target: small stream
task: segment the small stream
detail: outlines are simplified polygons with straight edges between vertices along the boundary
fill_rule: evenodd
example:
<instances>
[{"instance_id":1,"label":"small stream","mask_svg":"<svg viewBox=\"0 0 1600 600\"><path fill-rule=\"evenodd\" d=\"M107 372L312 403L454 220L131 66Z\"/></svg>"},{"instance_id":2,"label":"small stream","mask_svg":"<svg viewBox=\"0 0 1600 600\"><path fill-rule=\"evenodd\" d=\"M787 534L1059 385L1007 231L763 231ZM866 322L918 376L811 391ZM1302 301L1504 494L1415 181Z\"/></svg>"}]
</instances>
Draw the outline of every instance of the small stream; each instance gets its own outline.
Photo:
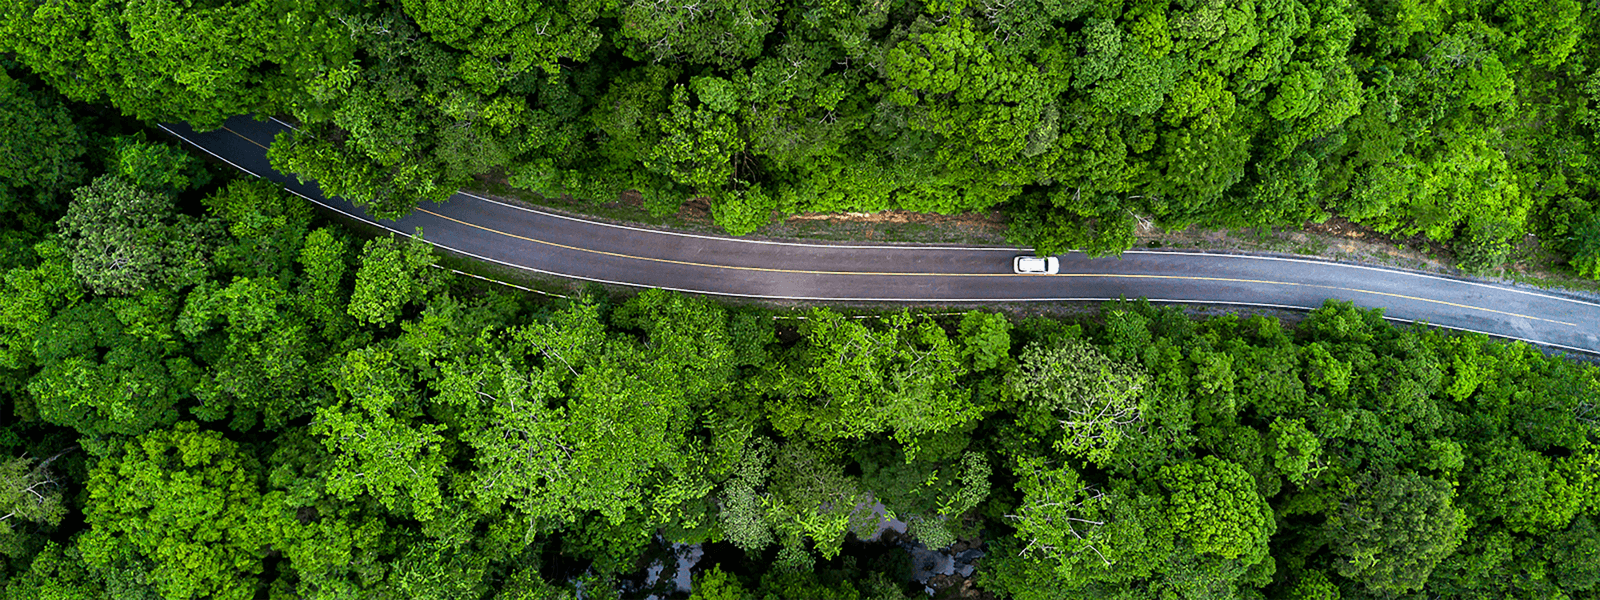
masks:
<instances>
[{"instance_id":1,"label":"small stream","mask_svg":"<svg viewBox=\"0 0 1600 600\"><path fill-rule=\"evenodd\" d=\"M976 561L984 556L984 550L968 547L967 542L959 542L948 548L935 550L929 549L906 535L907 528L904 522L894 519L883 518L872 535L864 539L851 538L845 545L845 554L862 553L881 554L886 544L905 553L910 563L910 580L922 585L924 592L931 597L941 588L970 577L976 572ZM647 600L668 600L672 597L686 597L692 590L691 575L707 553L702 544L670 544L658 536L657 543L666 546L667 551L647 567L641 590L660 590L670 580L676 593L664 597L658 592L643 597ZM873 507L880 517L884 514L884 507L879 503ZM724 569L733 566L724 562Z\"/></svg>"},{"instance_id":2,"label":"small stream","mask_svg":"<svg viewBox=\"0 0 1600 600\"><path fill-rule=\"evenodd\" d=\"M669 571L667 562L659 560L647 567L644 583L644 589L652 589L664 582L664 575L670 572L675 590L686 596L692 591L692 570L705 554L701 544L688 544L670 543L670 554L675 560L674 568ZM667 600L656 594L651 594L645 597L648 600ZM661 538L657 537L658 544L665 541Z\"/></svg>"},{"instance_id":3,"label":"small stream","mask_svg":"<svg viewBox=\"0 0 1600 600\"><path fill-rule=\"evenodd\" d=\"M972 576L976 569L976 561L984 556L984 551L967 547L966 543L960 542L944 549L929 549L916 540L905 535L907 528L905 523L896 519L883 519L878 525L877 531L863 542L877 542L897 545L910 556L912 568L911 580L923 585L925 593L932 597L936 592L941 575L947 582L950 576L964 579ZM874 508L878 515L883 515L884 507L877 503Z\"/></svg>"}]
</instances>

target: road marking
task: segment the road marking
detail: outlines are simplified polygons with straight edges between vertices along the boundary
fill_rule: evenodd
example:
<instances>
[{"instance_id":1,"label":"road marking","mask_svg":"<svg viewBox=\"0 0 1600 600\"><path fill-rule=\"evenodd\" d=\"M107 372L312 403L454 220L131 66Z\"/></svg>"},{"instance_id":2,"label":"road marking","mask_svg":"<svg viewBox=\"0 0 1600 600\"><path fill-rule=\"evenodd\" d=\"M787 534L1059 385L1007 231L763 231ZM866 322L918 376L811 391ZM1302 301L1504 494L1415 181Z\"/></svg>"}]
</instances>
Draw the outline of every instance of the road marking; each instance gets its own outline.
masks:
<instances>
[{"instance_id":1,"label":"road marking","mask_svg":"<svg viewBox=\"0 0 1600 600\"><path fill-rule=\"evenodd\" d=\"M158 124L159 127L171 135L191 144L210 155L228 164L245 173L258 178L264 177L215 153L184 136L179 134L163 125ZM317 204L325 206L326 205L316 201Z\"/></svg>"},{"instance_id":2,"label":"road marking","mask_svg":"<svg viewBox=\"0 0 1600 600\"><path fill-rule=\"evenodd\" d=\"M993 304L995 299L860 298L844 298L743 294L662 286L657 286L661 289L686 293L743 298L798 301L932 303L944 303ZM434 242L427 242L438 248L483 261L529 272L558 277L628 287L649 287L636 284L546 270L496 259ZM1600 348L1583 348L1545 341L1422 321L1426 325L1530 343L1552 348L1574 351L1590 355L1600 355ZM1149 302L1183 304L1210 304L1277 308L1310 311L1315 307L1248 302L1189 299L1145 298ZM414 237L409 233L389 226L361 215L357 215L284 186L286 191L322 207L357 221L361 221L402 236ZM1102 302L1118 299L1106 297L1037 297L999 300L1005 302ZM163 130L238 169L257 178L261 176L221 156L162 125ZM1416 323L1420 321L1384 315L1385 320Z\"/></svg>"},{"instance_id":3,"label":"road marking","mask_svg":"<svg viewBox=\"0 0 1600 600\"><path fill-rule=\"evenodd\" d=\"M541 240L502 231L453 218L419 207L418 211L449 221L520 240L581 252L610 256L620 258L716 269L801 274L834 275L893 276L928 277L996 277L1041 276L1001 273L909 273L807 270L733 266L711 264L652 257L638 256L578 247ZM1338 286L1267 280L1193 276L1116 274L1058 274L1064 277L1089 277L1135 279L1157 279L1262 284L1304 287L1391 297L1485 312L1526 319L1577 327L1574 323L1444 301L1407 295ZM259 147L267 147L225 126L223 129ZM515 208L521 208L462 192L464 195ZM1293 259L1279 259L1296 262L1315 262L1339 266L1352 266L1338 263L1323 263L1319 261L1305 261ZM557 215L550 215L569 220L590 223L594 222ZM1237 257L1241 255L1219 255L1204 253L1180 253L1184 254L1202 254L1206 256L1228 256ZM194 142L163 127L168 132L197 146ZM223 160L231 165L255 176L255 174L229 161ZM599 223L597 224L628 229L640 229ZM896 248L892 246L872 246L869 248ZM551 214L529 209L521 209L541 214ZM1486 286L1509 291L1520 291L1492 286ZM326 207L327 205L313 200L313 202ZM1530 294L1543 297L1550 297L1539 294ZM1357 267L1379 270L1371 267ZM217 155L206 150L209 154Z\"/></svg>"},{"instance_id":4,"label":"road marking","mask_svg":"<svg viewBox=\"0 0 1600 600\"><path fill-rule=\"evenodd\" d=\"M1028 252L1029 248L985 246L950 247L915 245L843 245L744 239L722 236L703 235L630 226L583 219L512 204L477 195L464 190L458 190L456 194L512 209L585 224L656 234L727 242L804 247L843 249L906 250L933 251L985 251ZM1303 263L1376 271L1488 288L1508 292L1596 307L1600 304L1578 299L1546 294L1500 285L1446 277L1398 269L1350 264L1332 261L1298 258L1199 252L1130 250L1126 254L1155 255L1177 255ZM267 147L225 126L223 129L259 147ZM296 127L270 116L271 120L287 128L299 131ZM1564 322L1551 321L1570 325Z\"/></svg>"},{"instance_id":5,"label":"road marking","mask_svg":"<svg viewBox=\"0 0 1600 600\"><path fill-rule=\"evenodd\" d=\"M795 274L865 276L934 277L1048 277L1051 275L1027 275L1008 273L969 273L834 271L722 265L636 255L585 248L538 239L502 231L451 217L419 207L417 211L448 221L519 240L586 253L651 262L715 269ZM1059 277L1150 279L1219 282L1296 286L1391 297L1485 312L1576 327L1573 323L1427 298L1355 288L1269 280L1198 276L1069 273L1053 275Z\"/></svg>"},{"instance_id":6,"label":"road marking","mask_svg":"<svg viewBox=\"0 0 1600 600\"><path fill-rule=\"evenodd\" d=\"M717 296L771 300L845 302L941 303L991 304L998 302L1108 302L1127 298L1095 297L1040 297L997 300L990 298L959 299L955 298L932 299L924 298L865 298L744 294L664 286L651 286L546 270L501 260L433 242L426 242L444 250L483 261L538 274L633 288L655 288L677 292ZM1586 348L1492 332L1384 315L1383 319L1479 334L1592 355L1600 356L1600 348ZM1153 303L1229 305L1313 311L1318 307L1237 301L1157 298L1144 298ZM317 201L292 190L287 190L312 202L356 220L362 221L411 239L415 235Z\"/></svg>"},{"instance_id":7,"label":"road marking","mask_svg":"<svg viewBox=\"0 0 1600 600\"><path fill-rule=\"evenodd\" d=\"M437 264L430 264L429 266L437 269L446 270L461 275L527 292L566 299L570 299L569 296L547 292L540 290L483 276L453 268L447 267Z\"/></svg>"},{"instance_id":8,"label":"road marking","mask_svg":"<svg viewBox=\"0 0 1600 600\"><path fill-rule=\"evenodd\" d=\"M458 195L517 210L554 218L586 224L654 234L739 243L837 249L909 250L934 251L983 251L1032 252L1031 248L995 246L978 246L952 247L925 245L853 245L785 242L705 235L630 226L589 220L516 205L477 195L464 190L458 190ZM1129 249L1123 254L1200 256L1214 258L1276 261L1368 270L1489 288L1502 291L1598 307L1600 303L1546 294L1500 285L1440 276L1406 270L1344 263L1326 260L1224 253L1175 251L1153 251ZM1073 253L1083 253L1076 249Z\"/></svg>"},{"instance_id":9,"label":"road marking","mask_svg":"<svg viewBox=\"0 0 1600 600\"><path fill-rule=\"evenodd\" d=\"M586 224L654 234L739 243L837 249L911 250L932 251L984 251L1031 252L1031 248L995 246L976 246L952 247L925 245L853 245L771 241L696 234L623 225L589 220L503 202L459 189L457 195L529 213ZM1358 269L1376 271L1489 288L1514 293L1599 307L1600 303L1546 294L1500 285L1440 276L1406 270L1311 259L1240 254L1178 251L1153 251L1129 249L1123 254L1200 256L1215 258L1276 261ZM1074 249L1072 253L1083 253Z\"/></svg>"},{"instance_id":10,"label":"road marking","mask_svg":"<svg viewBox=\"0 0 1600 600\"><path fill-rule=\"evenodd\" d=\"M1255 260L1289 262L1375 271L1487 288L1495 290L1596 307L1600 307L1600 303L1578 299L1541 293L1497 284L1480 282L1401 269L1354 264L1325 260L1243 254L1231 254L1204 252L1127 250L1128 254L1199 256L1216 258L1221 257Z\"/></svg>"},{"instance_id":11,"label":"road marking","mask_svg":"<svg viewBox=\"0 0 1600 600\"><path fill-rule=\"evenodd\" d=\"M269 150L268 146L262 144L223 125L222 129L239 137L244 140L265 150Z\"/></svg>"},{"instance_id":12,"label":"road marking","mask_svg":"<svg viewBox=\"0 0 1600 600\"><path fill-rule=\"evenodd\" d=\"M643 256L586 248L542 240L502 231L444 215L418 206L417 211L445 220L500 235L529 242L582 252L621 258L697 267L750 271L797 274L838 275L917 276L956 276L981 277L1020 276L1012 273L968 273L964 274L942 273L922 273L814 270L722 265ZM1019 275L1023 276L1039 276L1037 275Z\"/></svg>"},{"instance_id":13,"label":"road marking","mask_svg":"<svg viewBox=\"0 0 1600 600\"><path fill-rule=\"evenodd\" d=\"M477 195L464 190L458 190L456 194L485 202L539 215L587 224L654 234L748 244L838 249L973 251L1031 252L1029 248L998 246L966 246L900 245L879 244L871 245L830 244L806 242L788 242L739 238L734 237L697 234L617 224L584 219L508 203Z\"/></svg>"}]
</instances>

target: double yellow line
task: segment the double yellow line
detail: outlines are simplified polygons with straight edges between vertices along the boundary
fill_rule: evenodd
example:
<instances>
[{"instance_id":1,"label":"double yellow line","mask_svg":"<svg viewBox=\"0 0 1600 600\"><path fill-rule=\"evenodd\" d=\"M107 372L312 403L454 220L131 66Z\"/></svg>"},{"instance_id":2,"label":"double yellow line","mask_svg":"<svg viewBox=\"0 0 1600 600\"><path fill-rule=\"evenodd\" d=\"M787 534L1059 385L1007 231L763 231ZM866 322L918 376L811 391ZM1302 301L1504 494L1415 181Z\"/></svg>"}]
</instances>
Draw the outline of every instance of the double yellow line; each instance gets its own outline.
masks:
<instances>
[{"instance_id":1,"label":"double yellow line","mask_svg":"<svg viewBox=\"0 0 1600 600\"><path fill-rule=\"evenodd\" d=\"M627 259L704 268L793 274L916 277L1034 277L1042 275L1022 275L1006 273L922 273L812 270L722 265L634 255L573 246L519 235L468 222L419 207L418 211L441 219L514 239L573 251ZM1197 281L1294 286L1389 297L1551 323L1576 327L1574 323L1433 299L1357 288L1268 280L1197 276L1069 273L1052 276L1061 277L1138 279ZM266 146L225 127L228 132L265 149Z\"/></svg>"}]
</instances>

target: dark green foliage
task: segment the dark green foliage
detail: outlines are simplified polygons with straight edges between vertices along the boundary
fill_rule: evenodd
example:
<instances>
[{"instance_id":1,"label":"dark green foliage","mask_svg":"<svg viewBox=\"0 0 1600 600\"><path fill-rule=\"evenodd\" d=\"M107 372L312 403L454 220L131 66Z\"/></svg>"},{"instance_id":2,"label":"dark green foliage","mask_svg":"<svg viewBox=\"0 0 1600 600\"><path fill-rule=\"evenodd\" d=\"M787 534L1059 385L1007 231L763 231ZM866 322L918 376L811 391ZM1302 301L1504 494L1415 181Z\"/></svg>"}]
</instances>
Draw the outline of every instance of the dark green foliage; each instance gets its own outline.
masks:
<instances>
[{"instance_id":1,"label":"dark green foliage","mask_svg":"<svg viewBox=\"0 0 1600 600\"><path fill-rule=\"evenodd\" d=\"M1136 354L1154 384L1141 410L1142 419L1099 464L1056 451L1041 440L1008 448L1023 496L1014 513L1016 557L998 557L983 575L983 586L1021 598L1066 598L1162 589L1179 597L1247 594L1249 588L1265 588L1289 598L1388 597L1409 593L1450 597L1584 597L1594 585L1558 562L1591 546L1585 496L1596 477L1591 421L1581 418L1600 394L1592 368L1546 359L1525 346L1391 327L1375 312L1333 302L1311 314L1288 339L1274 321L1225 317L1192 324L1174 310L1129 303L1107 307L1101 331L1108 352L1147 346Z\"/></svg>"},{"instance_id":2,"label":"dark green foliage","mask_svg":"<svg viewBox=\"0 0 1600 600\"><path fill-rule=\"evenodd\" d=\"M480 599L503 584L511 594L570 594L572 585L531 574L550 551L590 565L585 594L634 569L657 535L683 543L724 540L777 558L743 578L704 573L702 595L741 598L751 593L903 598L880 564L864 570L844 554L847 539L876 529L875 502L908 524L910 536L935 547L989 536L979 585L1012 598L1246 596L1278 589L1295 598L1378 597L1415 592L1460 596L1507 589L1493 573L1517 570L1524 589L1580 597L1597 586L1591 568L1600 459L1582 412L1600 397L1600 373L1523 347L1387 324L1377 312L1331 302L1290 332L1265 317L1196 320L1140 302L1113 302L1091 326L970 313L946 320L907 313L866 320L814 309L794 341L782 342L771 317L652 290L608 309L588 298L554 306L533 305L434 277L426 247L382 237L357 256L335 230L310 228L311 218L276 190L234 182L204 201L227 226L214 270L184 295L159 289L121 297L81 291L62 253L43 243L32 266L11 269L4 325L38 420L78 429L91 466L77 481L36 469L26 457L7 460L5 501L24 508L8 539L10 594L107 592L120 597L248 597L261 592L319 597L358 594ZM46 538L68 510L85 517L64 547ZM227 423L239 442L190 418ZM42 502L12 488L43 491ZM361 303L384 307L373 320Z\"/></svg>"},{"instance_id":3,"label":"dark green foliage","mask_svg":"<svg viewBox=\"0 0 1600 600\"><path fill-rule=\"evenodd\" d=\"M109 170L136 186L156 192L174 193L202 186L210 179L200 160L175 145L147 142L142 135L117 138L111 140Z\"/></svg>"},{"instance_id":4,"label":"dark green foliage","mask_svg":"<svg viewBox=\"0 0 1600 600\"><path fill-rule=\"evenodd\" d=\"M0 131L8 132L0 142L0 214L16 214L37 211L56 212L61 193L77 184L84 175L84 166L78 161L86 151L86 133L67 110L61 98L47 90L34 89L0 71Z\"/></svg>"},{"instance_id":5,"label":"dark green foliage","mask_svg":"<svg viewBox=\"0 0 1600 600\"><path fill-rule=\"evenodd\" d=\"M1463 532L1461 513L1452 504L1450 486L1444 482L1410 473L1371 476L1352 488L1351 493L1330 516L1324 533L1333 552L1343 560L1335 562L1335 569L1341 575L1364 584L1374 594L1402 593L1423 588L1437 563L1456 549Z\"/></svg>"},{"instance_id":6,"label":"dark green foliage","mask_svg":"<svg viewBox=\"0 0 1600 600\"><path fill-rule=\"evenodd\" d=\"M1574 269L1582 276L1600 279L1600 210L1596 215L1590 218L1588 222L1578 227L1572 236L1568 239L1569 243L1567 247L1572 248L1570 262Z\"/></svg>"},{"instance_id":7,"label":"dark green foliage","mask_svg":"<svg viewBox=\"0 0 1600 600\"><path fill-rule=\"evenodd\" d=\"M137 119L183 119L207 127L237 113L291 114L300 122L270 150L274 164L391 218L487 175L535 192L607 202L632 188L657 215L703 198L717 223L736 235L755 231L778 214L899 209L948 213L1001 209L1010 217L1011 237L1049 254L1075 248L1100 256L1130 248L1137 226L1294 227L1338 215L1393 235L1421 235L1452 246L1463 270L1500 270L1523 235L1532 234L1586 277L1597 272L1600 144L1600 20L1584 3L1312 0L1152 3L909 0L856 5L759 0L507 2L412 0L314 2L257 0L219 3L0 1L0 48L73 101L107 101ZM74 175L83 140L63 122L58 101L7 82L10 109L39 108L9 119L20 140L4 159L13 186Z\"/></svg>"},{"instance_id":8,"label":"dark green foliage","mask_svg":"<svg viewBox=\"0 0 1600 600\"><path fill-rule=\"evenodd\" d=\"M356 2L252 2L184 4L163 3L74 1L50 4L8 0L0 5L0 45L68 97L80 101L107 100L127 114L143 119L178 119L214 127L230 116L296 101L303 83L327 66L341 64L353 57L349 37L330 12L356 8Z\"/></svg>"},{"instance_id":9,"label":"dark green foliage","mask_svg":"<svg viewBox=\"0 0 1600 600\"><path fill-rule=\"evenodd\" d=\"M1593 598L1599 588L1600 447L1594 442L1600 370L1526 346L1387 322L1380 312L1331 301L1292 328L1265 316L1198 319L1141 301L1108 303L1093 319L1011 319L1002 314L784 312L724 306L655 289L622 299L589 294L559 303L506 295L448 275L424 242L386 237L364 241L320 220L304 203L262 181L233 180L196 190L203 173L167 146L127 136L106 143L106 174L75 190L77 179L35 184L49 197L77 197L58 231L6 245L0 310L0 588L10 598L613 598L671 543L729 542L748 556L694 572L701 598L906 598L903 558L867 558L850 540L875 533L886 512L907 524L907 536L932 547L983 546L976 586L1008 598ZM1025 74L1008 47L1049 27L1002 11L992 18L1013 36L983 44L957 16L928 19L896 42L894 102L871 109L903 153L882 166L905 169L916 151L941 152L908 126L917 111L977 92L998 112ZM608 141L649 151L682 141L650 173L690 187L730 174L695 151L718 137L746 82L694 74L675 99L649 97L650 85L677 79L676 67L656 66L611 89L610 125L644 122L657 129ZM1196 136L1234 135L1211 120L1230 100L1210 85L1309 57L1248 49L1221 33L1253 23L1248 10L1202 6L1218 31L1184 20L1185 42L1243 56L1236 65L1204 63L1213 75L1182 76L1148 26L1099 30L1087 69L1138 73L1202 106L1177 119ZM1294 124L1339 101L1339 69L1284 67L1302 72L1263 117ZM1255 47L1277 48L1328 16L1275 5ZM1082 84L1094 101L1150 116L1158 99L1098 75ZM1061 106L1024 139L1042 157L1084 123ZM989 54L978 92L951 83L926 64ZM859 23L815 34L842 46L877 27L870 9ZM735 59L744 41L672 52ZM1216 181L1197 180L1171 192L1202 198ZM549 92L565 70L523 83ZM524 70L578 47L525 57ZM471 45L494 68L505 50ZM1562 46L1559 30L1524 43ZM1033 7L1046 20L1077 9ZM1010 168L980 155L970 167ZM926 202L950 200L926 187Z\"/></svg>"}]
</instances>

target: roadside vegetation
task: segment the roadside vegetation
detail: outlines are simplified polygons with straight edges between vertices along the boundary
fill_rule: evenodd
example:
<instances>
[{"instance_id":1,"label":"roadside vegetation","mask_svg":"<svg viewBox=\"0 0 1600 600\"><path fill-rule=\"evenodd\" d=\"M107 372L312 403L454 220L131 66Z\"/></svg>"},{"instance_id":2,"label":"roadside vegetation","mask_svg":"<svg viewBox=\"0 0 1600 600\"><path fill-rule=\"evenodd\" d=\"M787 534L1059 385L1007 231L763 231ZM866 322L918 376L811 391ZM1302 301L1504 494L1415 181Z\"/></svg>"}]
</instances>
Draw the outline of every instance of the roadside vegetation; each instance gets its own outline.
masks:
<instances>
[{"instance_id":1,"label":"roadside vegetation","mask_svg":"<svg viewBox=\"0 0 1600 600\"><path fill-rule=\"evenodd\" d=\"M69 104L35 80L0 78L0 117L16 125L0 150L0 589L7 600L392 598L502 600L644 597L637 575L664 541L720 549L693 571L694 599L914 599L903 561L858 559L853 540L876 530L878 504L924 546L983 548L973 586L945 593L1031 600L1081 598L1600 598L1600 421L1600 368L1517 344L1385 322L1379 312L1331 302L1290 328L1267 316L1197 318L1137 301L1107 303L1093 316L1065 319L968 313L773 311L654 291L619 297L594 292L565 299L510 294L439 268L425 244L384 237L363 240L272 185L214 168L90 106Z\"/></svg>"},{"instance_id":2,"label":"roadside vegetation","mask_svg":"<svg viewBox=\"0 0 1600 600\"><path fill-rule=\"evenodd\" d=\"M1420 235L1452 247L1457 264L1470 271L1495 271L1528 233L1577 275L1600 277L1600 147L1600 19L1582 0L1440 2L1421 0L1187 0L1176 2L1049 0L889 0L855 3L755 0L496 1L482 0L147 2L116 0L2 0L0 4L0 48L72 100L105 103L142 120L183 120L205 128L244 113L292 117L302 128L273 144L274 163L385 215L398 215L487 173L533 193L607 203L634 189L656 215L704 198L717 225L742 235L788 213L901 210L951 214L999 209L1009 217L1011 239L1049 253L1075 247L1103 255L1129 248L1141 220L1169 229L1299 226L1336 215L1387 234Z\"/></svg>"}]
</instances>

